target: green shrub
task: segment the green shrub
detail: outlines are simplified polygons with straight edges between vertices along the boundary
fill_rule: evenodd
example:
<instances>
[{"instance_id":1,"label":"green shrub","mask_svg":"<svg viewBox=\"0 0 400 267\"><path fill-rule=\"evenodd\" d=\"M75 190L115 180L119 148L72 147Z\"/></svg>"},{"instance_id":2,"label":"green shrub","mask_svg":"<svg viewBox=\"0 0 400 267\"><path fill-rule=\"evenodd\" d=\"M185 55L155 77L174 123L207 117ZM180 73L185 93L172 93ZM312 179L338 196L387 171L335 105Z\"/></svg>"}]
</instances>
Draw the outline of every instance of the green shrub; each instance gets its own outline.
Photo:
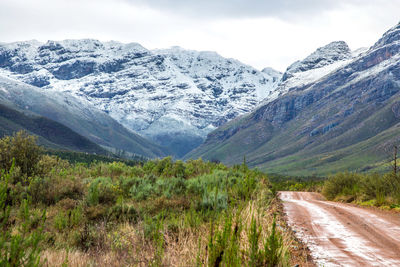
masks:
<instances>
[{"instance_id":1,"label":"green shrub","mask_svg":"<svg viewBox=\"0 0 400 267\"><path fill-rule=\"evenodd\" d=\"M183 178L179 178L171 177L172 178L167 178L159 179L156 181L157 193L158 195L162 195L168 198L184 194L186 190L186 186L185 181Z\"/></svg>"},{"instance_id":2,"label":"green shrub","mask_svg":"<svg viewBox=\"0 0 400 267\"><path fill-rule=\"evenodd\" d=\"M384 204L388 204L386 198L391 197L395 202L400 203L400 177L396 176L392 173L388 173L383 175L376 174L368 175L364 175L360 186L362 191L364 195L364 200L376 199L376 204L379 206Z\"/></svg>"},{"instance_id":3,"label":"green shrub","mask_svg":"<svg viewBox=\"0 0 400 267\"><path fill-rule=\"evenodd\" d=\"M324 184L322 191L322 193L328 200L332 200L336 197L341 195L346 196L355 196L359 193L360 187L359 189L361 179L360 175L352 173L339 173L327 179Z\"/></svg>"},{"instance_id":4,"label":"green shrub","mask_svg":"<svg viewBox=\"0 0 400 267\"><path fill-rule=\"evenodd\" d=\"M152 188L150 193L153 192L153 186L155 183L157 179L157 177L152 174L148 175L143 176L145 177L135 177L137 176L131 177L125 177L121 176L119 179L119 185L125 197L129 197L130 196L136 199L136 195L137 194L133 193L133 196L131 192L133 192L137 190L140 190L140 188L146 187L149 189L148 183L149 184L153 185L150 187ZM141 197L138 198L141 199Z\"/></svg>"},{"instance_id":5,"label":"green shrub","mask_svg":"<svg viewBox=\"0 0 400 267\"><path fill-rule=\"evenodd\" d=\"M170 172L173 165L172 157L168 156L170 157L166 157L160 160L157 160L156 163L155 167L153 169L153 173L158 176L160 176L163 174L167 176Z\"/></svg>"},{"instance_id":6,"label":"green shrub","mask_svg":"<svg viewBox=\"0 0 400 267\"><path fill-rule=\"evenodd\" d=\"M98 221L107 219L109 215L109 209L108 207L104 205L98 204L99 205L95 205L86 207L85 212L86 218L87 216L88 221Z\"/></svg>"},{"instance_id":7,"label":"green shrub","mask_svg":"<svg viewBox=\"0 0 400 267\"><path fill-rule=\"evenodd\" d=\"M215 211L225 210L228 206L228 196L226 192L222 192L215 188L215 189L208 191L204 192L203 195L202 200L200 204L200 209L207 210L217 210Z\"/></svg>"},{"instance_id":8,"label":"green shrub","mask_svg":"<svg viewBox=\"0 0 400 267\"><path fill-rule=\"evenodd\" d=\"M171 175L173 177L181 178L185 178L185 164L181 161L179 160L175 162L173 168Z\"/></svg>"},{"instance_id":9,"label":"green shrub","mask_svg":"<svg viewBox=\"0 0 400 267\"><path fill-rule=\"evenodd\" d=\"M235 192L232 194L242 200L247 200L252 198L253 197L253 193L257 186L259 182L259 181L255 176L248 174L243 175L239 178L238 176L238 183L235 183L236 187L231 185L233 191Z\"/></svg>"},{"instance_id":10,"label":"green shrub","mask_svg":"<svg viewBox=\"0 0 400 267\"><path fill-rule=\"evenodd\" d=\"M287 260L287 254L283 245L283 239L281 235L276 229L276 218L274 217L273 223L270 232L269 236L266 239L264 245L264 250L262 254L262 258L264 261L264 267L265 265L272 266L276 266L279 264L277 263L286 262Z\"/></svg>"},{"instance_id":11,"label":"green shrub","mask_svg":"<svg viewBox=\"0 0 400 267\"><path fill-rule=\"evenodd\" d=\"M12 165L14 158L15 160L15 166L20 167L21 173L27 176L31 176L37 169L37 164L40 160L42 149L36 144L37 138L29 135L24 131L16 132L12 137L7 136L1 139L0 140L0 169L4 169L7 173L9 171ZM20 182L22 181L9 181L15 183Z\"/></svg>"},{"instance_id":12,"label":"green shrub","mask_svg":"<svg viewBox=\"0 0 400 267\"><path fill-rule=\"evenodd\" d=\"M232 222L232 218L230 215L226 215L224 224L222 229L218 229L218 224L214 225L213 221L211 222L211 226L209 239L207 248L209 253L208 260L208 266L243 266L239 245L242 228L240 224L237 220L234 226Z\"/></svg>"},{"instance_id":13,"label":"green shrub","mask_svg":"<svg viewBox=\"0 0 400 267\"><path fill-rule=\"evenodd\" d=\"M55 156L46 155L42 155L38 163L37 164L37 170L36 174L41 176L45 176L49 175L53 170L54 173L58 173L59 171L67 169L71 167L68 161L60 159L59 157Z\"/></svg>"},{"instance_id":14,"label":"green shrub","mask_svg":"<svg viewBox=\"0 0 400 267\"><path fill-rule=\"evenodd\" d=\"M186 180L186 185L188 193L199 195L203 195L204 193L217 187L222 190L226 189L236 181L235 177L231 176L228 180L228 172L219 170L217 170L210 174L201 175L197 177L190 179Z\"/></svg>"},{"instance_id":15,"label":"green shrub","mask_svg":"<svg viewBox=\"0 0 400 267\"><path fill-rule=\"evenodd\" d=\"M119 179L119 186L123 193L124 197L129 197L130 195L130 191L133 186L136 186L142 182L140 181L144 178L134 177L127 177L121 176Z\"/></svg>"},{"instance_id":16,"label":"green shrub","mask_svg":"<svg viewBox=\"0 0 400 267\"><path fill-rule=\"evenodd\" d=\"M124 173L128 166L121 162L113 162L109 164L108 163L109 173L110 171L110 176L115 177L119 176Z\"/></svg>"},{"instance_id":17,"label":"green shrub","mask_svg":"<svg viewBox=\"0 0 400 267\"><path fill-rule=\"evenodd\" d=\"M122 193L118 186L114 185L110 177L98 177L91 182L89 187L88 192L87 198L89 205L106 204L113 204L117 200L118 196Z\"/></svg>"},{"instance_id":18,"label":"green shrub","mask_svg":"<svg viewBox=\"0 0 400 267\"><path fill-rule=\"evenodd\" d=\"M14 165L11 165L9 173L1 175L0 182L0 266L39 266L41 249L39 245L39 242L44 239L43 230L43 226L46 216L44 212L40 215L30 212L29 200L24 199L21 204L17 219L20 225L15 230L11 229L10 214L11 207L8 198L9 192L10 194L9 185L10 173L12 173Z\"/></svg>"},{"instance_id":19,"label":"green shrub","mask_svg":"<svg viewBox=\"0 0 400 267\"><path fill-rule=\"evenodd\" d=\"M68 228L72 228L76 226L80 225L83 219L83 209L80 205L70 210L65 211L61 211L55 216L54 221L54 226L57 230L62 231Z\"/></svg>"},{"instance_id":20,"label":"green shrub","mask_svg":"<svg viewBox=\"0 0 400 267\"><path fill-rule=\"evenodd\" d=\"M150 179L142 178L144 179L140 179L138 183L134 185L130 188L130 196L134 199L139 201L149 199L156 191L154 184L154 183L155 182Z\"/></svg>"},{"instance_id":21,"label":"green shrub","mask_svg":"<svg viewBox=\"0 0 400 267\"><path fill-rule=\"evenodd\" d=\"M249 258L249 266L278 266L278 264L287 265L287 253L283 244L283 239L280 233L276 229L276 221L275 216L272 224L269 235L265 238L263 247L260 247L262 230L261 225L258 224L256 218L252 217L251 223L248 235L249 237L249 249L247 253Z\"/></svg>"},{"instance_id":22,"label":"green shrub","mask_svg":"<svg viewBox=\"0 0 400 267\"><path fill-rule=\"evenodd\" d=\"M90 249L94 249L98 251L103 251L110 245L108 241L108 237L106 224L102 222L94 224L89 223L85 223L81 229L77 232L73 232L74 236L73 245L86 252L90 250Z\"/></svg>"},{"instance_id":23,"label":"green shrub","mask_svg":"<svg viewBox=\"0 0 400 267\"><path fill-rule=\"evenodd\" d=\"M109 218L110 220L114 220L120 222L128 222L135 223L137 222L139 218L139 214L133 206L122 203L119 203L115 205L109 210Z\"/></svg>"}]
</instances>

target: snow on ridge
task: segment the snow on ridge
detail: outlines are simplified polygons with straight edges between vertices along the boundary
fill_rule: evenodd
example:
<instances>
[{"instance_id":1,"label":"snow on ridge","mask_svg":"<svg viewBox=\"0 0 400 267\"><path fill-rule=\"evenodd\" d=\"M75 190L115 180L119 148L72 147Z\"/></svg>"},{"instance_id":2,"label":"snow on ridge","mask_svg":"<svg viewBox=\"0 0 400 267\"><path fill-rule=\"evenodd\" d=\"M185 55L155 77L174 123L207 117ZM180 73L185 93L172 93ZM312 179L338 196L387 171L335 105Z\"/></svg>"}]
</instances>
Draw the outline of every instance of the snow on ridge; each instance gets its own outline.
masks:
<instances>
[{"instance_id":1,"label":"snow on ridge","mask_svg":"<svg viewBox=\"0 0 400 267\"><path fill-rule=\"evenodd\" d=\"M302 72L295 73L293 77L287 80L283 85L288 88L299 87L307 85L317 81L325 76L346 65L350 63L353 59L351 58L352 59L341 60L343 61L338 61L328 65L318 68L309 70Z\"/></svg>"},{"instance_id":2,"label":"snow on ridge","mask_svg":"<svg viewBox=\"0 0 400 267\"><path fill-rule=\"evenodd\" d=\"M82 100L88 101L99 109L107 113L128 128L150 137L157 132L183 132L188 131L203 138L214 128L239 115L252 110L264 97L268 97L277 85L276 77L259 71L234 59L226 59L214 52L185 50L177 47L163 50L148 50L137 43L125 44L113 41L103 42L91 39L50 41L43 44L29 44L17 43L10 47L4 44L0 48L0 57L3 49L11 52L13 56L6 59L8 64L2 69L8 76L41 88L44 92L51 90L70 93ZM168 119L176 127L172 129L165 129ZM154 129L158 124L161 129Z\"/></svg>"}]
</instances>

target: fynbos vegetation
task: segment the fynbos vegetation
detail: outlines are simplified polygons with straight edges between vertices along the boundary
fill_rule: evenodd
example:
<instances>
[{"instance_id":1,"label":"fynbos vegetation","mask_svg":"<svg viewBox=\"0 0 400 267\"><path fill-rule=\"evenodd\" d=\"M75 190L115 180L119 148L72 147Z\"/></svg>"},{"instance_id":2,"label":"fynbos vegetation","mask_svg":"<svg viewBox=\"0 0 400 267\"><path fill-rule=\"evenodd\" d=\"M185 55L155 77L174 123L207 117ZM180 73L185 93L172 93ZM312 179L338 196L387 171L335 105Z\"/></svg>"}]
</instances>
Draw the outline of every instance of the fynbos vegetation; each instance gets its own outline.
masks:
<instances>
[{"instance_id":1,"label":"fynbos vegetation","mask_svg":"<svg viewBox=\"0 0 400 267\"><path fill-rule=\"evenodd\" d=\"M1 172L0 189L1 226L0 246L1 266L34 266L38 265L53 266L85 266L89 265L146 266L284 266L288 264L288 242L273 218L269 206L273 197L267 177L263 173L250 169L244 164L229 168L219 163L205 162L201 160L174 161L169 157L162 159L144 162L129 166L121 162L70 163L55 156L43 155L34 138L21 132L11 137L0 139Z\"/></svg>"},{"instance_id":2,"label":"fynbos vegetation","mask_svg":"<svg viewBox=\"0 0 400 267\"><path fill-rule=\"evenodd\" d=\"M400 208L400 178L397 173L375 174L339 173L329 178L324 184L322 192L325 197L329 200L339 200L349 202L355 201L361 204L379 206L385 206L391 208Z\"/></svg>"}]
</instances>

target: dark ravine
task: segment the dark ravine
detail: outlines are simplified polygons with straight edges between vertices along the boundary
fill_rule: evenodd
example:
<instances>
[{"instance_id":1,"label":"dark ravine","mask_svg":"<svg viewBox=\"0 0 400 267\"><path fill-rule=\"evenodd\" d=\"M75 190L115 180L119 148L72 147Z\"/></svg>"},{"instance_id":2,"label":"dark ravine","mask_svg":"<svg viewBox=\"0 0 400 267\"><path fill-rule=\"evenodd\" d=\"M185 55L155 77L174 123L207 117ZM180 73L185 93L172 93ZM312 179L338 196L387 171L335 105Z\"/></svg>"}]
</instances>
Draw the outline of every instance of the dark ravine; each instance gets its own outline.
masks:
<instances>
[{"instance_id":1,"label":"dark ravine","mask_svg":"<svg viewBox=\"0 0 400 267\"><path fill-rule=\"evenodd\" d=\"M190 153L188 157L202 157L206 159L217 159L229 164L240 163L245 155L251 166L287 174L327 174L332 171L343 170L360 170L373 166L386 157L385 149L392 143L398 141L399 130L397 126L400 121L397 113L400 97L400 24L386 32L381 39L367 51L351 60L344 65L314 82L288 89L286 93L276 99L261 106L248 115L234 120L210 133L204 144Z\"/></svg>"}]
</instances>

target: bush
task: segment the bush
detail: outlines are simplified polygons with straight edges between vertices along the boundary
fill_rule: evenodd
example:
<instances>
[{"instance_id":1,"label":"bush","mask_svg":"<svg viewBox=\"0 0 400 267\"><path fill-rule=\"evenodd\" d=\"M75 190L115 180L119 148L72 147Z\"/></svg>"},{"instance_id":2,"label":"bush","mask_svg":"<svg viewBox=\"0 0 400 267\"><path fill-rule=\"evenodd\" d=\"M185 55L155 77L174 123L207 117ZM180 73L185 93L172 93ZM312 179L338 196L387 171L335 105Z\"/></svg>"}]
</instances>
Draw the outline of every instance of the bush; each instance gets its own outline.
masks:
<instances>
[{"instance_id":1,"label":"bush","mask_svg":"<svg viewBox=\"0 0 400 267\"><path fill-rule=\"evenodd\" d=\"M239 222L236 222L234 226L230 215L227 215L222 229L218 229L218 225L211 224L211 228L210 233L207 250L209 251L208 266L244 266L241 259L241 253L239 245L240 240L241 236L241 232L242 228ZM214 233L214 227L216 228ZM251 266L256 266L254 265L248 265Z\"/></svg>"},{"instance_id":2,"label":"bush","mask_svg":"<svg viewBox=\"0 0 400 267\"><path fill-rule=\"evenodd\" d=\"M119 186L123 193L124 197L129 197L130 195L130 191L133 186L136 186L140 184L143 179L144 178L134 177L125 177L121 176L119 179Z\"/></svg>"},{"instance_id":3,"label":"bush","mask_svg":"<svg viewBox=\"0 0 400 267\"><path fill-rule=\"evenodd\" d=\"M232 175L228 181L228 172L224 171L217 170L212 173L203 175L197 177L186 181L187 191L190 193L198 195L203 195L204 193L217 187L222 190L235 183L235 179Z\"/></svg>"},{"instance_id":4,"label":"bush","mask_svg":"<svg viewBox=\"0 0 400 267\"><path fill-rule=\"evenodd\" d=\"M116 177L119 176L124 173L128 166L121 162L114 162L109 164L108 165L108 169L109 167L110 174L112 177Z\"/></svg>"},{"instance_id":5,"label":"bush","mask_svg":"<svg viewBox=\"0 0 400 267\"><path fill-rule=\"evenodd\" d=\"M59 157L47 155L43 155L40 159L37 165L37 170L36 174L41 176L45 176L49 174L52 171L57 173L58 172L64 169L66 169L70 167L70 165L68 161L60 159Z\"/></svg>"},{"instance_id":6,"label":"bush","mask_svg":"<svg viewBox=\"0 0 400 267\"><path fill-rule=\"evenodd\" d=\"M38 177L34 177L31 181L29 185L28 191L32 198L33 203L42 203L48 205L54 204L63 199L69 198L72 199L81 199L84 194L84 186L80 179L73 178L53 177L55 178L45 177L44 178Z\"/></svg>"},{"instance_id":7,"label":"bush","mask_svg":"<svg viewBox=\"0 0 400 267\"><path fill-rule=\"evenodd\" d=\"M148 199L148 198L152 196L155 192L154 182L150 179L142 178L144 179L139 179L137 184L133 185L130 189L130 196L134 199L139 201Z\"/></svg>"},{"instance_id":8,"label":"bush","mask_svg":"<svg viewBox=\"0 0 400 267\"><path fill-rule=\"evenodd\" d=\"M86 223L78 232L74 232L74 237L75 237L73 242L75 246L86 252L96 247L97 251L102 250L108 245L106 224L100 223L92 224Z\"/></svg>"},{"instance_id":9,"label":"bush","mask_svg":"<svg viewBox=\"0 0 400 267\"><path fill-rule=\"evenodd\" d=\"M248 253L250 261L250 266L278 266L279 263L283 263L287 262L287 253L284 246L283 241L282 235L276 230L276 221L275 216L271 227L269 235L265 239L263 248L259 248L260 239L262 230L260 225L257 224L257 220L254 218L252 218L250 229L248 234L249 238L250 247Z\"/></svg>"},{"instance_id":10,"label":"bush","mask_svg":"<svg viewBox=\"0 0 400 267\"><path fill-rule=\"evenodd\" d=\"M162 195L168 198L170 198L173 196L181 195L185 193L186 187L185 180L182 178L177 178L174 177L170 178L159 179L156 181L157 191L158 195Z\"/></svg>"},{"instance_id":11,"label":"bush","mask_svg":"<svg viewBox=\"0 0 400 267\"><path fill-rule=\"evenodd\" d=\"M386 205L391 205L395 206L400 203L400 177L392 173L382 174L359 174L339 173L325 181L322 191L323 194L327 199L332 200L339 197L345 197L344 200L348 201L352 201L356 200L361 201L372 201L371 203L377 206Z\"/></svg>"},{"instance_id":12,"label":"bush","mask_svg":"<svg viewBox=\"0 0 400 267\"><path fill-rule=\"evenodd\" d=\"M82 206L78 206L68 211L61 211L55 216L54 221L54 226L57 230L62 231L68 228L70 228L74 227L78 225L82 222L83 214L83 210Z\"/></svg>"},{"instance_id":13,"label":"bush","mask_svg":"<svg viewBox=\"0 0 400 267\"><path fill-rule=\"evenodd\" d=\"M109 214L109 218L110 220L114 220L120 222L126 221L127 222L136 223L139 217L139 214L133 206L128 205L121 203L115 205L110 209Z\"/></svg>"},{"instance_id":14,"label":"bush","mask_svg":"<svg viewBox=\"0 0 400 267\"><path fill-rule=\"evenodd\" d=\"M44 212L40 215L38 212L32 213L29 206L29 201L25 199L21 204L17 219L19 223L19 226L12 230L10 220L10 204L8 200L9 190L9 182L10 174L13 170L13 165L11 165L9 173L1 176L0 181L0 262L0 266L38 266L40 263L40 255L41 251L39 243L44 238L43 231L43 225L46 217Z\"/></svg>"},{"instance_id":15,"label":"bush","mask_svg":"<svg viewBox=\"0 0 400 267\"><path fill-rule=\"evenodd\" d=\"M122 193L118 186L113 185L111 178L107 177L98 177L91 182L89 187L88 192L87 198L89 205L106 204L114 204L118 197Z\"/></svg>"},{"instance_id":16,"label":"bush","mask_svg":"<svg viewBox=\"0 0 400 267\"><path fill-rule=\"evenodd\" d=\"M97 204L99 205L95 205L86 207L85 212L85 214L87 218L89 221L93 221L104 220L108 218L109 214L109 208L103 205Z\"/></svg>"},{"instance_id":17,"label":"bush","mask_svg":"<svg viewBox=\"0 0 400 267\"><path fill-rule=\"evenodd\" d=\"M215 189L208 191L204 192L201 203L200 204L200 209L207 210L214 210L218 211L226 209L228 206L228 196L226 192L222 192L218 191L219 190L215 188Z\"/></svg>"},{"instance_id":18,"label":"bush","mask_svg":"<svg viewBox=\"0 0 400 267\"><path fill-rule=\"evenodd\" d=\"M360 186L366 200L376 199L376 205L382 205L386 203L386 198L391 197L395 202L400 203L400 180L398 176L396 176L392 173L381 175L375 174L369 175L365 175L362 180Z\"/></svg>"},{"instance_id":19,"label":"bush","mask_svg":"<svg viewBox=\"0 0 400 267\"><path fill-rule=\"evenodd\" d=\"M14 158L15 160L15 165L21 169L21 173L25 175L30 176L35 173L41 155L42 149L36 144L37 138L33 136L29 136L26 132L20 131L15 134L11 137L7 136L1 139L0 140L0 169L3 169L8 172L12 165ZM20 181L13 181L13 183L22 182Z\"/></svg>"},{"instance_id":20,"label":"bush","mask_svg":"<svg viewBox=\"0 0 400 267\"><path fill-rule=\"evenodd\" d=\"M338 196L357 196L360 188L359 187L361 179L360 175L352 173L339 173L327 179L322 190L322 194L329 200L332 200Z\"/></svg>"}]
</instances>

